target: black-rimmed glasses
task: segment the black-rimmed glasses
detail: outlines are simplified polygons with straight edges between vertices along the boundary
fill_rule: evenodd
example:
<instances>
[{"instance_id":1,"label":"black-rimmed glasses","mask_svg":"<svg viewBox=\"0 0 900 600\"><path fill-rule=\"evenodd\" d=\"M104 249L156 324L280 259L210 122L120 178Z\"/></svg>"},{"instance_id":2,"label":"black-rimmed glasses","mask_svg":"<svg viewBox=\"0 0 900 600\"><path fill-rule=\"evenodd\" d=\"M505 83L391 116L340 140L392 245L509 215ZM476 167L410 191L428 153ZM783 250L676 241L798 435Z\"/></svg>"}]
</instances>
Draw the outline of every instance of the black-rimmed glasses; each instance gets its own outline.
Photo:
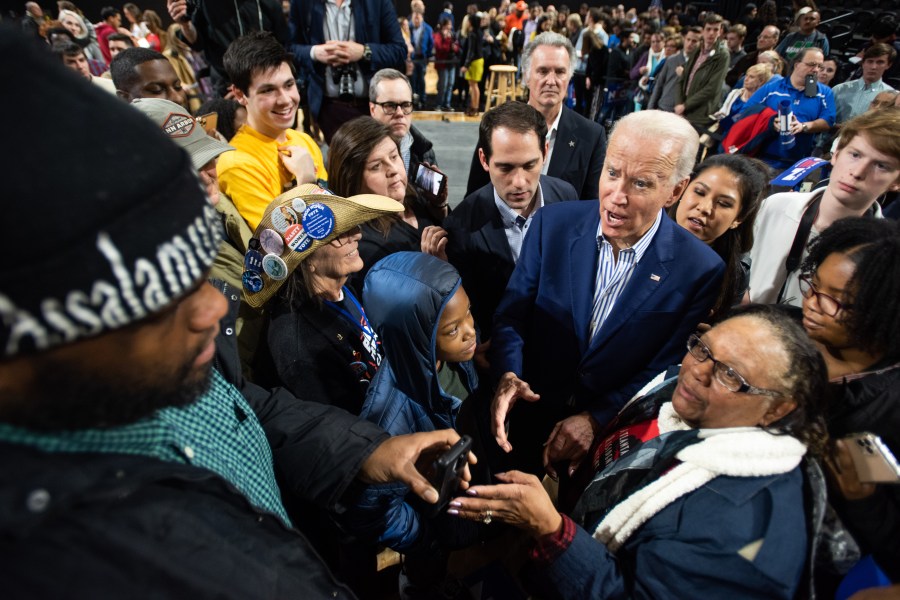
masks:
<instances>
[{"instance_id":1,"label":"black-rimmed glasses","mask_svg":"<svg viewBox=\"0 0 900 600\"><path fill-rule=\"evenodd\" d=\"M713 356L710 349L700 338L698 334L691 334L687 342L687 348L692 357L699 362L704 362L708 359L712 361L714 377L716 381L728 390L737 393L746 393L758 395L766 395L775 397L782 396L781 392L759 388L751 385L740 374L727 364L717 360Z\"/></svg>"},{"instance_id":2,"label":"black-rimmed glasses","mask_svg":"<svg viewBox=\"0 0 900 600\"><path fill-rule=\"evenodd\" d=\"M834 317L842 310L849 310L853 306L849 304L843 304L831 296L818 291L818 290L808 275L799 276L799 286L801 294L806 298L810 298L813 294L816 298L820 311L827 316Z\"/></svg>"},{"instance_id":3,"label":"black-rimmed glasses","mask_svg":"<svg viewBox=\"0 0 900 600\"><path fill-rule=\"evenodd\" d=\"M393 102L373 102L373 104L379 106L384 113L390 115L394 115L399 107L404 115L409 115L413 110L413 104L410 100L406 102L399 103Z\"/></svg>"}]
</instances>

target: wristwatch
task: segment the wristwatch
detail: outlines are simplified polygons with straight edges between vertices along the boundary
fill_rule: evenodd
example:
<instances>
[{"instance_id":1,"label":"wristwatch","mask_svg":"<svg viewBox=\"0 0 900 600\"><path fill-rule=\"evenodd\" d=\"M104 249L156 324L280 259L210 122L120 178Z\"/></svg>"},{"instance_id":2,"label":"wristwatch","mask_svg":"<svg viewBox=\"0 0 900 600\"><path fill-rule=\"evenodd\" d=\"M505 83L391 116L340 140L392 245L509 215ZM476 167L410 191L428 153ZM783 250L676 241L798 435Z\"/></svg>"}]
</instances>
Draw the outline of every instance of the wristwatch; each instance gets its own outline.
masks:
<instances>
[{"instance_id":1,"label":"wristwatch","mask_svg":"<svg viewBox=\"0 0 900 600\"><path fill-rule=\"evenodd\" d=\"M372 51L369 45L365 43L364 47L363 58L366 62L371 62L372 58Z\"/></svg>"},{"instance_id":2,"label":"wristwatch","mask_svg":"<svg viewBox=\"0 0 900 600\"><path fill-rule=\"evenodd\" d=\"M802 123L801 127L802 131L802 132L806 133L808 130L808 123Z\"/></svg>"}]
</instances>

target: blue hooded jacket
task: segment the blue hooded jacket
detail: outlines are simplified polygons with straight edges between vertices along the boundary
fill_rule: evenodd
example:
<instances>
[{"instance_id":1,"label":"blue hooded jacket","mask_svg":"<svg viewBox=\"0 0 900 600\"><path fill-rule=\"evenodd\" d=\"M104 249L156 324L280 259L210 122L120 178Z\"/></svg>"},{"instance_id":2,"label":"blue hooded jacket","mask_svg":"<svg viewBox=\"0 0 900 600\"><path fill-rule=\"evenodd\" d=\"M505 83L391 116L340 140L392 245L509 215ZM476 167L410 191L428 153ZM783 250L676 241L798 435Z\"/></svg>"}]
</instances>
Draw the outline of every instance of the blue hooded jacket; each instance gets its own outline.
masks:
<instances>
[{"instance_id":1,"label":"blue hooded jacket","mask_svg":"<svg viewBox=\"0 0 900 600\"><path fill-rule=\"evenodd\" d=\"M382 341L385 357L368 391L360 416L379 425L392 436L454 427L462 400L447 393L440 386L436 366L436 343L438 324L443 311L462 283L456 269L446 262L421 252L400 252L389 255L377 263L366 276L363 295L367 316ZM422 517L413 505L424 507L405 485L389 484L368 487L347 519L355 533L379 535L378 541L396 550L407 551L424 536ZM477 377L471 361L458 364L458 372L464 386L471 392L477 388Z\"/></svg>"}]
</instances>

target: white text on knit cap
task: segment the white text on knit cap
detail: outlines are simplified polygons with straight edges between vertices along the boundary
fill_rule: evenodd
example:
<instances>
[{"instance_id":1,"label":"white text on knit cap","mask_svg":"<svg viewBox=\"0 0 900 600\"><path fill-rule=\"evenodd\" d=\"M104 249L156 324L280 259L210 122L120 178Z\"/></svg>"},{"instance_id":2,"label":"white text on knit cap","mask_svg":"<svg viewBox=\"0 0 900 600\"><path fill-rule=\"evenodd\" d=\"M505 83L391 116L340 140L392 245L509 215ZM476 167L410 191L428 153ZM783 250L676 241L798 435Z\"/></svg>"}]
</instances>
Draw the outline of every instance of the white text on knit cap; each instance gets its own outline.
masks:
<instances>
[{"instance_id":1,"label":"white text on knit cap","mask_svg":"<svg viewBox=\"0 0 900 600\"><path fill-rule=\"evenodd\" d=\"M0 292L0 317L10 334L3 355L12 356L17 354L23 340L30 339L33 348L40 350L126 325L159 310L189 289L204 273L215 257L220 239L218 229L210 224L215 223L217 212L210 206L205 206L203 215L195 218L186 229L183 235L177 235L157 247L154 257L136 259L132 270L126 266L119 250L106 232L98 232L96 246L110 267L116 282L100 280L94 282L89 294L81 290L71 290L62 302L56 298L45 298L40 305L40 314L36 315L18 307L6 296Z\"/></svg>"}]
</instances>

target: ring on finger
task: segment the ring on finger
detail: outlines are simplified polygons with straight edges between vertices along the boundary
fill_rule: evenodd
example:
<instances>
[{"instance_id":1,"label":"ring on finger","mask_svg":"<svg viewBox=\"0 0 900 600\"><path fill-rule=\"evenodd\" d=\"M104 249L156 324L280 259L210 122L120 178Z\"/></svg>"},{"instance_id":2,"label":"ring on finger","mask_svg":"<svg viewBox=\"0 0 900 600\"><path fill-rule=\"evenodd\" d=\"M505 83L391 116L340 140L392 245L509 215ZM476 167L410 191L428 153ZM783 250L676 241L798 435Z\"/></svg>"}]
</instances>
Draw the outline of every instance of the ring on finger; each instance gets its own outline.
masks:
<instances>
[{"instance_id":1,"label":"ring on finger","mask_svg":"<svg viewBox=\"0 0 900 600\"><path fill-rule=\"evenodd\" d=\"M492 511L489 509L487 509L482 519L482 521L485 525L489 525L492 521Z\"/></svg>"}]
</instances>

